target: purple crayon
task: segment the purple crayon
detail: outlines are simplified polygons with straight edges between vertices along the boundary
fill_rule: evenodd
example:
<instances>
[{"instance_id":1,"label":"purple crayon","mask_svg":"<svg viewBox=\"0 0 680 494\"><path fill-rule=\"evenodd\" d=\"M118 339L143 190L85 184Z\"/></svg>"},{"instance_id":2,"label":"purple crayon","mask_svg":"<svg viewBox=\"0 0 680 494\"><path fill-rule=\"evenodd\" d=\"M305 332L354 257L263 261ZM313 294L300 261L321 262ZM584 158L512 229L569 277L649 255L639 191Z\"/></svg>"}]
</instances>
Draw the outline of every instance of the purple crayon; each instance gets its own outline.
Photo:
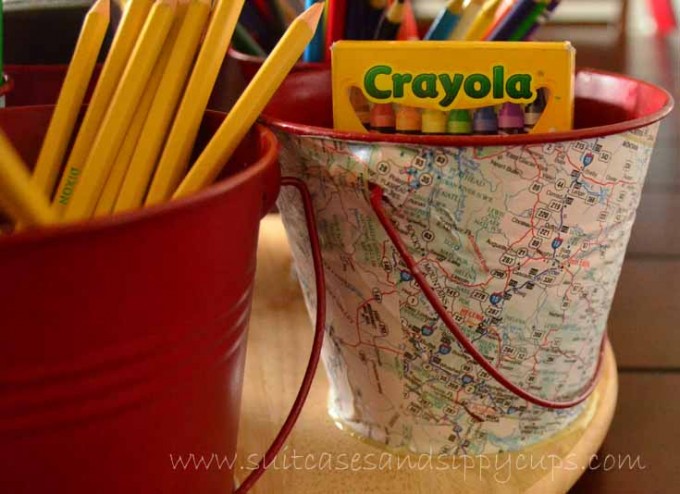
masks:
<instances>
[{"instance_id":1,"label":"purple crayon","mask_svg":"<svg viewBox=\"0 0 680 494\"><path fill-rule=\"evenodd\" d=\"M498 115L498 133L501 135L515 135L524 133L524 111L520 105L506 102L502 105Z\"/></svg>"},{"instance_id":2,"label":"purple crayon","mask_svg":"<svg viewBox=\"0 0 680 494\"><path fill-rule=\"evenodd\" d=\"M483 107L475 111L473 122L473 132L477 135L496 135L498 131L498 121L493 107Z\"/></svg>"}]
</instances>

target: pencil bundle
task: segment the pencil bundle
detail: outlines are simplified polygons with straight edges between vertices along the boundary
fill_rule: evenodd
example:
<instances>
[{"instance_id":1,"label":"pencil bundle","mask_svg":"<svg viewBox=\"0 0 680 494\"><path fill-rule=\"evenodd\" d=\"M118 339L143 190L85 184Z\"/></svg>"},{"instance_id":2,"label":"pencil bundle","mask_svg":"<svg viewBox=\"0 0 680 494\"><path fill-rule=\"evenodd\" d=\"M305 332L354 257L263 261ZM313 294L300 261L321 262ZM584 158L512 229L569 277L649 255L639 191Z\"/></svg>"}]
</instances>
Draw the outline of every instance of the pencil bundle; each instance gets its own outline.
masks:
<instances>
[{"instance_id":1,"label":"pencil bundle","mask_svg":"<svg viewBox=\"0 0 680 494\"><path fill-rule=\"evenodd\" d=\"M330 61L330 47L334 42L342 39L355 40L372 40L417 39L417 27L410 0L307 0L303 2L297 2L290 0L247 0L239 20L234 41L234 47L243 53L263 57L270 52L276 41L278 34L282 32L288 19L304 4L308 8L317 3L322 3L324 7L323 21L319 25L313 39L304 54L304 62L319 62Z\"/></svg>"},{"instance_id":2,"label":"pencil bundle","mask_svg":"<svg viewBox=\"0 0 680 494\"><path fill-rule=\"evenodd\" d=\"M80 126L77 120L109 24L111 0L97 0L86 16L56 105L32 173L0 130L0 209L15 222L17 228L78 221L155 204L198 191L214 180L313 36L322 14L322 5L316 5L296 17L283 31L271 54L194 164L190 163L190 157L209 98L244 4L242 0L128 0Z\"/></svg>"},{"instance_id":3,"label":"pencil bundle","mask_svg":"<svg viewBox=\"0 0 680 494\"><path fill-rule=\"evenodd\" d=\"M369 102L358 88L351 88L350 102L364 129L380 133L389 133L435 135L469 135L516 134L532 132L546 107L546 98L544 91L538 91L536 101L524 106L508 103L498 107L449 111L423 110L399 104ZM529 39L538 27L547 21L559 4L561 0L448 0L429 28L423 39L429 41L521 41ZM368 5L385 9L381 16L375 16L376 26L372 40L392 40L398 37L397 32L407 21L406 11L409 6L407 2L396 0L390 3L386 0L381 2L346 2L346 12L369 19L365 12L358 14L354 11ZM334 20L339 16L333 9L344 2L335 2L328 0L327 7L329 18L327 25L327 45L337 39L331 32ZM365 35L351 38L350 27L361 23L348 14L346 21L345 39L366 39Z\"/></svg>"}]
</instances>

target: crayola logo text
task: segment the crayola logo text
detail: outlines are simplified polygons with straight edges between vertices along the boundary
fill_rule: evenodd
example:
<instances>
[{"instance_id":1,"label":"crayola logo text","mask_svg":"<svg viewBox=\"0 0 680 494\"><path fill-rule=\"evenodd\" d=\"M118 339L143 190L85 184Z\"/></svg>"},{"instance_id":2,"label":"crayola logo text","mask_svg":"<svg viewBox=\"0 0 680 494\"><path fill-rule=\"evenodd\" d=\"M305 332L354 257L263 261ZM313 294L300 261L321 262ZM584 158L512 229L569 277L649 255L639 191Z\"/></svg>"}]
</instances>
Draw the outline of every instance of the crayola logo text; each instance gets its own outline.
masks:
<instances>
[{"instance_id":1,"label":"crayola logo text","mask_svg":"<svg viewBox=\"0 0 680 494\"><path fill-rule=\"evenodd\" d=\"M423 73L415 75L405 72L393 72L392 66L384 65L375 65L366 71L364 78L364 90L366 95L376 100L398 100L404 98L405 92L409 90L416 97L422 99L439 99L438 104L443 108L449 107L458 97L462 90L464 95L471 99L478 100L486 98L490 95L496 100L508 100L527 103L534 99L534 94L532 90L532 76L528 74L513 74L506 78L504 66L500 65L493 66L491 77L481 73L475 73L466 75L459 73Z\"/></svg>"}]
</instances>

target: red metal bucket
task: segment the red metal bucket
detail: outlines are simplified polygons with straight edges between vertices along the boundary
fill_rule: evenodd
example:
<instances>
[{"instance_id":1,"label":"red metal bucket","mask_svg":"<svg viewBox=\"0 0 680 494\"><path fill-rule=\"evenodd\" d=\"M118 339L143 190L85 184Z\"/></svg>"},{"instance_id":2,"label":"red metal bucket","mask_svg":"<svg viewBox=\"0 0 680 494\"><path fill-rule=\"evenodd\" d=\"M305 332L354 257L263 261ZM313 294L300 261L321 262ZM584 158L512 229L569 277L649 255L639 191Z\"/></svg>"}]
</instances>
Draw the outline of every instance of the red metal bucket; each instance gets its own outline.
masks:
<instances>
[{"instance_id":1,"label":"red metal bucket","mask_svg":"<svg viewBox=\"0 0 680 494\"><path fill-rule=\"evenodd\" d=\"M3 341L0 352L0 493L222 493L232 491L232 464L235 457L247 329L255 267L259 221L272 205L279 191L276 140L269 130L257 126L239 147L220 182L191 197L155 207L60 228L28 231L0 238L0 312L2 316ZM34 162L53 107L33 106L0 110L0 125L28 163ZM281 445L302 407L317 362L322 332L318 329L308 371L291 414L268 454L269 460ZM178 469L172 458L215 454L229 461L212 468ZM207 112L197 146L204 144L222 120L223 114ZM240 489L245 491L262 471L261 467ZM321 311L318 328L324 323Z\"/></svg>"}]
</instances>

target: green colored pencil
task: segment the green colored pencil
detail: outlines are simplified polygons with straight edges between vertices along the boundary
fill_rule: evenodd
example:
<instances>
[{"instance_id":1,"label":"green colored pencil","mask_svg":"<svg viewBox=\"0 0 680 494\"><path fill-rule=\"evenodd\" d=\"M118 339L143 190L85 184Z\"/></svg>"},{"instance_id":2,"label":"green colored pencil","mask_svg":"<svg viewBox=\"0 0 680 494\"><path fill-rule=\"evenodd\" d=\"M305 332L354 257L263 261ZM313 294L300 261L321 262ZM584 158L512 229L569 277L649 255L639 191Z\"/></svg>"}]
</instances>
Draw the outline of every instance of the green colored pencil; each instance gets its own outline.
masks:
<instances>
[{"instance_id":1,"label":"green colored pencil","mask_svg":"<svg viewBox=\"0 0 680 494\"><path fill-rule=\"evenodd\" d=\"M239 23L237 23L234 33L233 41L234 47L241 52L255 56L266 57L267 53L251 35L246 28Z\"/></svg>"}]
</instances>

